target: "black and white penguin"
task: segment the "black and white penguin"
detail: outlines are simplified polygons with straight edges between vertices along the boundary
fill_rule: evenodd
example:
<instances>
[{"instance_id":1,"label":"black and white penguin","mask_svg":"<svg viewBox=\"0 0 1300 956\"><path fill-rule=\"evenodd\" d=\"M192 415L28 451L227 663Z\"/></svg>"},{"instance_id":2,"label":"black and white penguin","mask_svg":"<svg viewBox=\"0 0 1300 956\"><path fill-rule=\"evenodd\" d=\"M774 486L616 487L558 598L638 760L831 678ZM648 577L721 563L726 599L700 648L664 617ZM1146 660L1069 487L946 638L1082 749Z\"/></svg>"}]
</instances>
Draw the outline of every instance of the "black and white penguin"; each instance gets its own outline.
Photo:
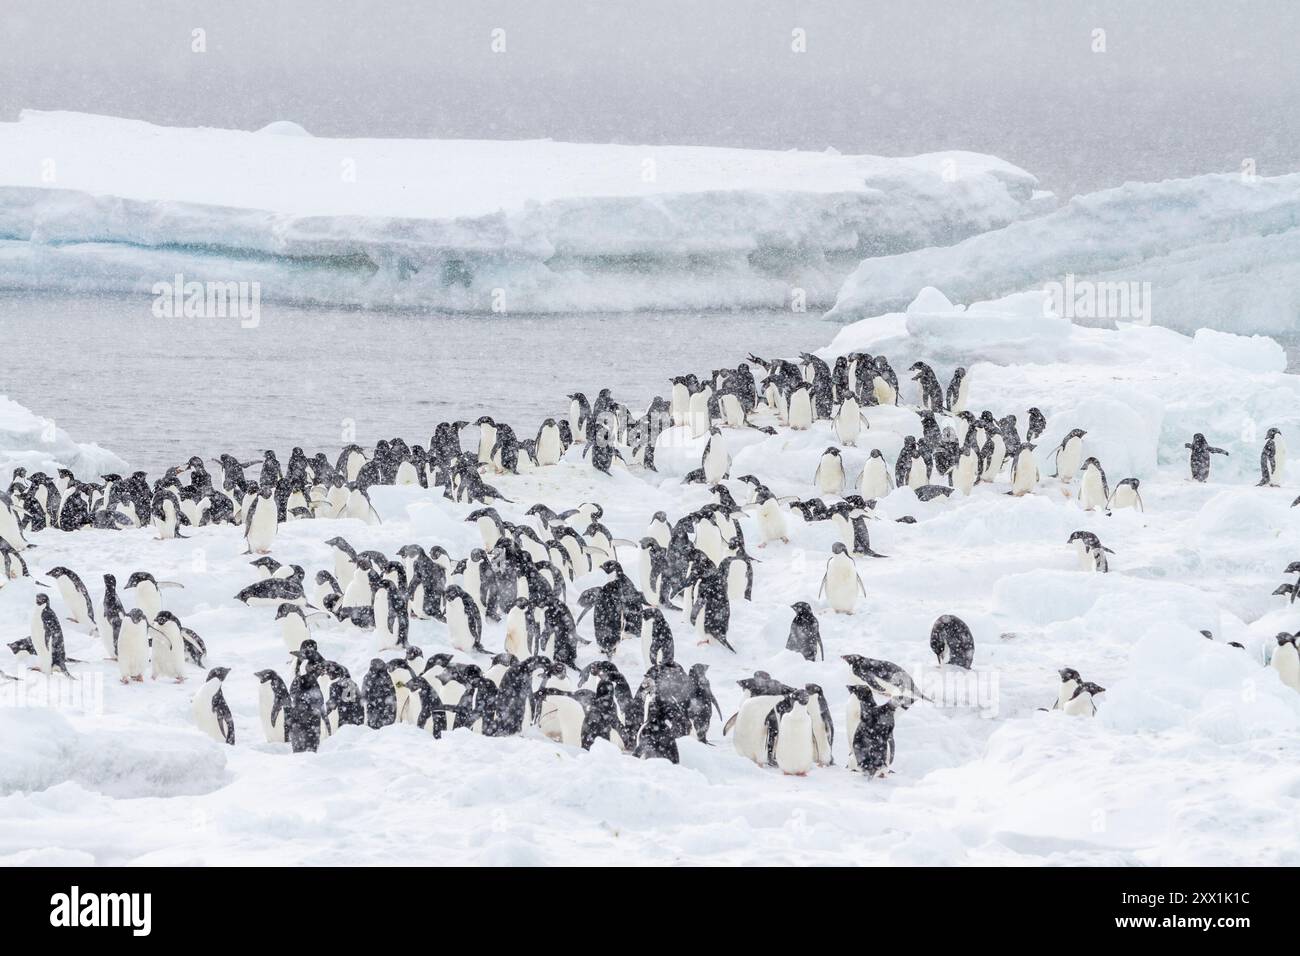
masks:
<instances>
[{"instance_id":1,"label":"black and white penguin","mask_svg":"<svg viewBox=\"0 0 1300 956\"><path fill-rule=\"evenodd\" d=\"M818 597L824 592L831 607L838 613L853 613L859 594L866 596L865 588L853 560L844 544L836 541L832 546L832 557L827 561L826 569L819 588Z\"/></svg>"},{"instance_id":2,"label":"black and white penguin","mask_svg":"<svg viewBox=\"0 0 1300 956\"><path fill-rule=\"evenodd\" d=\"M47 594L36 594L35 605L30 620L30 640L33 651L39 663L38 669L48 676L56 672L71 677L67 664L63 632L57 615L51 606Z\"/></svg>"},{"instance_id":3,"label":"black and white penguin","mask_svg":"<svg viewBox=\"0 0 1300 956\"><path fill-rule=\"evenodd\" d=\"M1007 493L1014 496L1021 496L1033 492L1037 485L1039 478L1039 471L1034 453L1037 446L1031 443L1024 443L1019 446L1016 456L1013 460L1011 479L1011 490Z\"/></svg>"},{"instance_id":4,"label":"black and white penguin","mask_svg":"<svg viewBox=\"0 0 1300 956\"><path fill-rule=\"evenodd\" d=\"M825 495L840 495L844 492L845 480L845 472L839 449L831 445L822 454L814 475L814 483L819 493Z\"/></svg>"},{"instance_id":5,"label":"black and white penguin","mask_svg":"<svg viewBox=\"0 0 1300 956\"><path fill-rule=\"evenodd\" d=\"M325 662L325 673L329 680L328 699L326 703L326 719L331 733L336 732L340 726L351 725L362 726L366 721L366 714L362 691L352 679L347 669L337 662Z\"/></svg>"},{"instance_id":6,"label":"black and white penguin","mask_svg":"<svg viewBox=\"0 0 1300 956\"><path fill-rule=\"evenodd\" d=\"M723 718L721 708L712 690L707 677L708 664L696 663L689 669L686 711L686 715L698 740L703 743L708 743L707 735L711 724L712 714L716 709L720 722Z\"/></svg>"},{"instance_id":7,"label":"black and white penguin","mask_svg":"<svg viewBox=\"0 0 1300 956\"><path fill-rule=\"evenodd\" d=\"M1108 565L1107 554L1115 554L1112 550L1102 545L1099 539L1094 533L1085 531L1077 531L1072 533L1066 543L1073 545L1080 559L1080 569L1087 571L1095 571L1103 573L1108 572Z\"/></svg>"},{"instance_id":8,"label":"black and white penguin","mask_svg":"<svg viewBox=\"0 0 1300 956\"><path fill-rule=\"evenodd\" d=\"M1026 433L1025 440L1031 442L1040 436L1045 432L1047 425L1046 419L1042 412L1036 407L1032 407L1028 409L1028 425Z\"/></svg>"},{"instance_id":9,"label":"black and white penguin","mask_svg":"<svg viewBox=\"0 0 1300 956\"><path fill-rule=\"evenodd\" d=\"M1284 684L1294 690L1300 691L1300 653L1297 649L1297 636L1280 631L1275 638L1276 643L1269 661L1270 668L1274 669Z\"/></svg>"},{"instance_id":10,"label":"black and white penguin","mask_svg":"<svg viewBox=\"0 0 1300 956\"><path fill-rule=\"evenodd\" d=\"M55 580L62 599L68 610L70 622L86 627L93 636L99 633L91 598L87 588L80 578L68 568L60 566L48 571L47 576Z\"/></svg>"},{"instance_id":11,"label":"black and white penguin","mask_svg":"<svg viewBox=\"0 0 1300 956\"><path fill-rule=\"evenodd\" d=\"M219 667L210 670L202 686L192 700L192 711L197 727L219 743L225 743L232 746L236 743L233 716L223 694L222 684L229 672L229 668Z\"/></svg>"},{"instance_id":12,"label":"black and white penguin","mask_svg":"<svg viewBox=\"0 0 1300 956\"><path fill-rule=\"evenodd\" d=\"M951 664L955 666L968 669L972 667L975 646L973 636L968 626L958 617L945 614L939 617L932 626L929 639L929 645L939 664Z\"/></svg>"},{"instance_id":13,"label":"black and white penguin","mask_svg":"<svg viewBox=\"0 0 1300 956\"><path fill-rule=\"evenodd\" d=\"M259 717L268 743L286 743L285 721L290 700L288 689L283 680L273 669L258 670L254 675L259 683Z\"/></svg>"},{"instance_id":14,"label":"black and white penguin","mask_svg":"<svg viewBox=\"0 0 1300 956\"><path fill-rule=\"evenodd\" d=\"M1118 482L1112 492L1107 504L1107 511L1111 511L1129 508L1135 508L1140 512L1144 511L1143 503L1139 493L1140 481L1136 478L1126 478Z\"/></svg>"},{"instance_id":15,"label":"black and white penguin","mask_svg":"<svg viewBox=\"0 0 1300 956\"><path fill-rule=\"evenodd\" d=\"M1094 457L1088 457L1083 464L1083 469L1078 498L1080 506L1085 510L1104 510L1110 498L1110 491L1104 471L1098 459Z\"/></svg>"},{"instance_id":16,"label":"black and white penguin","mask_svg":"<svg viewBox=\"0 0 1300 956\"><path fill-rule=\"evenodd\" d=\"M731 464L731 457L721 431L717 427L713 427L708 430L709 437L703 452L701 460L701 467L704 482L709 485L714 485L726 478L729 472Z\"/></svg>"},{"instance_id":17,"label":"black and white penguin","mask_svg":"<svg viewBox=\"0 0 1300 956\"><path fill-rule=\"evenodd\" d=\"M481 643L482 631L482 618L478 603L465 589L452 584L444 591L445 613L449 630L449 638L452 646L458 650L466 652L472 651L487 652Z\"/></svg>"},{"instance_id":18,"label":"black and white penguin","mask_svg":"<svg viewBox=\"0 0 1300 956\"><path fill-rule=\"evenodd\" d=\"M381 658L373 658L370 663L370 668L362 684L362 697L365 709L367 726L374 730L396 723L397 715L397 691L391 677L386 663Z\"/></svg>"},{"instance_id":19,"label":"black and white penguin","mask_svg":"<svg viewBox=\"0 0 1300 956\"><path fill-rule=\"evenodd\" d=\"M149 664L150 652L150 622L139 607L124 612L116 632L116 658L119 669L121 683L143 682L145 671Z\"/></svg>"},{"instance_id":20,"label":"black and white penguin","mask_svg":"<svg viewBox=\"0 0 1300 956\"><path fill-rule=\"evenodd\" d=\"M1184 447L1190 450L1190 468L1192 480L1202 483L1207 481L1210 471L1210 456L1214 454L1229 455L1226 450L1209 445L1203 433L1195 433L1192 443L1185 443Z\"/></svg>"},{"instance_id":21,"label":"black and white penguin","mask_svg":"<svg viewBox=\"0 0 1300 956\"><path fill-rule=\"evenodd\" d=\"M275 499L273 487L263 487L261 492L248 494L243 500L244 516L244 535L247 547L247 553L267 554L278 532L278 507Z\"/></svg>"},{"instance_id":22,"label":"black and white penguin","mask_svg":"<svg viewBox=\"0 0 1300 956\"><path fill-rule=\"evenodd\" d=\"M857 398L849 393L840 403L834 414L833 425L837 437L842 445L852 447L856 446L856 441L864 427L868 425Z\"/></svg>"},{"instance_id":23,"label":"black and white penguin","mask_svg":"<svg viewBox=\"0 0 1300 956\"><path fill-rule=\"evenodd\" d=\"M820 633L819 623L808 602L799 601L790 606L795 612L786 644L786 648L800 654L806 660L813 661L826 659Z\"/></svg>"},{"instance_id":24,"label":"black and white penguin","mask_svg":"<svg viewBox=\"0 0 1300 956\"><path fill-rule=\"evenodd\" d=\"M1105 692L1105 688L1091 682L1083 681L1075 688L1071 697L1062 708L1064 713L1071 716L1093 716L1097 713L1096 698Z\"/></svg>"},{"instance_id":25,"label":"black and white penguin","mask_svg":"<svg viewBox=\"0 0 1300 956\"><path fill-rule=\"evenodd\" d=\"M849 685L850 708L857 715L850 728L850 769L863 774L869 779L889 776L895 755L895 741L894 736L896 711L900 704L896 698L887 697L881 702L868 685Z\"/></svg>"},{"instance_id":26,"label":"black and white penguin","mask_svg":"<svg viewBox=\"0 0 1300 956\"><path fill-rule=\"evenodd\" d=\"M870 500L885 497L894 487L894 480L890 473L889 466L880 449L872 449L859 477L857 485L858 492L866 499Z\"/></svg>"},{"instance_id":27,"label":"black and white penguin","mask_svg":"<svg viewBox=\"0 0 1300 956\"><path fill-rule=\"evenodd\" d=\"M1062 440L1053 453L1056 469L1055 476L1060 478L1062 482L1068 483L1072 480L1080 465L1082 457L1083 438L1088 434L1085 430L1076 428L1071 430Z\"/></svg>"},{"instance_id":28,"label":"black and white penguin","mask_svg":"<svg viewBox=\"0 0 1300 956\"><path fill-rule=\"evenodd\" d=\"M947 410L952 416L957 416L965 412L968 399L969 387L968 369L962 367L957 367L947 388L946 395Z\"/></svg>"},{"instance_id":29,"label":"black and white penguin","mask_svg":"<svg viewBox=\"0 0 1300 956\"><path fill-rule=\"evenodd\" d=\"M918 383L920 390L919 406L933 413L941 413L945 411L945 406L943 393L933 369L924 362L917 361L908 370L913 373L912 379Z\"/></svg>"},{"instance_id":30,"label":"black and white penguin","mask_svg":"<svg viewBox=\"0 0 1300 956\"><path fill-rule=\"evenodd\" d=\"M1280 430L1274 427L1268 430L1261 454L1260 464L1261 476L1258 486L1279 486L1284 473L1286 464L1286 447Z\"/></svg>"},{"instance_id":31,"label":"black and white penguin","mask_svg":"<svg viewBox=\"0 0 1300 956\"><path fill-rule=\"evenodd\" d=\"M1081 676L1077 670L1067 667L1059 670L1060 684L1058 688L1058 696L1051 709L1056 710L1063 709L1072 698L1076 690L1082 682Z\"/></svg>"},{"instance_id":32,"label":"black and white penguin","mask_svg":"<svg viewBox=\"0 0 1300 956\"><path fill-rule=\"evenodd\" d=\"M307 600L303 585L305 573L301 566L292 565L290 574L285 577L275 576L261 580L243 589L235 595L235 599L249 606L278 606L285 603L300 605L307 605Z\"/></svg>"}]
</instances>

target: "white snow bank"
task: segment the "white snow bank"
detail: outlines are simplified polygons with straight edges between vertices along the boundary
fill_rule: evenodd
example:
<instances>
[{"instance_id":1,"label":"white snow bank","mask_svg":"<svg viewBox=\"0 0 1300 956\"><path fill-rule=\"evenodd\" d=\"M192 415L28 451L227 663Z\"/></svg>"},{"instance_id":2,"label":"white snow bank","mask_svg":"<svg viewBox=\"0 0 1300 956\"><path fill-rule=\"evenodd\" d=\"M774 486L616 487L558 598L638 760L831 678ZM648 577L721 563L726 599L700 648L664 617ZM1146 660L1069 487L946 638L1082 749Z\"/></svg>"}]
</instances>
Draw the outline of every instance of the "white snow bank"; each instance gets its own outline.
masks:
<instances>
[{"instance_id":1,"label":"white snow bank","mask_svg":"<svg viewBox=\"0 0 1300 956\"><path fill-rule=\"evenodd\" d=\"M1203 327L1238 332L1292 332L1300 330L1300 173L1271 178L1213 175L1149 184L1131 184L1078 197L1049 215L1016 223L948 246L865 259L845 283L829 316L845 321L900 309L923 287L934 285L961 301L987 299L1067 281L1150 283L1150 320L1157 324L1190 332ZM1090 321L1139 317L1131 307L1128 315L1077 315Z\"/></svg>"},{"instance_id":2,"label":"white snow bank","mask_svg":"<svg viewBox=\"0 0 1300 956\"><path fill-rule=\"evenodd\" d=\"M802 289L810 309L828 306L846 274L864 257L948 244L1041 211L1051 199L1035 192L1033 176L994 157L957 151L896 159L822 152L454 140L343 140L314 137L292 124L276 123L256 133L210 129L178 129L85 114L24 111L17 123L0 124L0 287L141 292L179 272L199 281L260 281L265 301L484 311L543 311L791 307L793 289Z\"/></svg>"},{"instance_id":3,"label":"white snow bank","mask_svg":"<svg viewBox=\"0 0 1300 956\"><path fill-rule=\"evenodd\" d=\"M76 443L53 420L38 416L23 406L0 394L0 487L7 487L15 467L26 467L29 474L40 471L53 475L59 467L70 468L81 480L97 480L99 475L110 472L125 473L129 468L121 458L95 444Z\"/></svg>"},{"instance_id":4,"label":"white snow bank","mask_svg":"<svg viewBox=\"0 0 1300 956\"><path fill-rule=\"evenodd\" d=\"M1051 454L1066 432L1075 427L1088 430L1085 454L1098 456L1111 482L1126 477L1148 478L1159 467L1188 474L1185 445L1197 431L1231 454L1214 458L1212 474L1230 480L1257 479L1263 437L1271 426L1300 443L1300 377L1284 374L1285 354L1273 339L1204 330L1191 338L1163 328L1128 325L1112 330L1081 327L1052 314L1050 297L1044 292L1019 293L995 301L953 306L943 292L926 287L903 312L868 318L845 326L820 354L828 358L859 351L930 362L945 385L958 365L971 369L969 409L1016 413L1023 433L1028 407L1037 405L1048 418L1048 431L1037 441L1043 474L1055 472ZM919 392L903 368L898 368L905 401L919 402Z\"/></svg>"}]
</instances>

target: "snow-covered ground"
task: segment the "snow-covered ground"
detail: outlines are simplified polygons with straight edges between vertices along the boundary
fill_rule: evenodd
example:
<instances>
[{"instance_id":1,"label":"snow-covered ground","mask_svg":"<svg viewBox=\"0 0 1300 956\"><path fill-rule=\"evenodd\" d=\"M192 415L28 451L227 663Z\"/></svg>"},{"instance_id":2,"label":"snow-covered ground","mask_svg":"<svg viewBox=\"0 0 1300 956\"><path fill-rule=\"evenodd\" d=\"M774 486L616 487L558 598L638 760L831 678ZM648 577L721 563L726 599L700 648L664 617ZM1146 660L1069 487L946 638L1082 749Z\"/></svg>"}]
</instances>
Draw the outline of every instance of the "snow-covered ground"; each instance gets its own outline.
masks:
<instances>
[{"instance_id":1,"label":"snow-covered ground","mask_svg":"<svg viewBox=\"0 0 1300 956\"><path fill-rule=\"evenodd\" d=\"M1203 327L1241 333L1300 334L1300 174L1266 177L1216 174L1156 183L1134 183L1073 198L1056 212L972 237L954 245L865 259L846 281L830 316L843 322L903 307L926 285L938 286L958 301L970 302L1065 282L1068 274L1085 283L1149 283L1148 321L1190 333ZM1134 308L1127 314L1078 315L1082 318L1141 319Z\"/></svg>"},{"instance_id":2,"label":"snow-covered ground","mask_svg":"<svg viewBox=\"0 0 1300 956\"><path fill-rule=\"evenodd\" d=\"M826 688L838 726L834 766L792 778L739 757L714 721L711 747L683 739L680 766L622 756L600 742L587 753L537 735L495 740L458 730L435 742L411 728L347 729L305 756L263 742L253 671L289 662L270 610L241 607L231 596L254 578L237 528L200 528L187 541L156 541L148 531L39 532L33 573L64 564L80 574L98 601L100 575L144 569L186 585L165 600L208 644L212 664L233 668L225 686L238 731L237 747L219 746L193 727L189 703L202 675L190 667L187 682L120 686L96 639L67 624L69 651L88 705L0 707L0 863L415 863L1300 864L1300 696L1262 662L1275 632L1296 629L1300 611L1270 594L1300 550L1295 474L1280 488L1256 488L1259 446L1272 426L1300 444L1300 378L1283 374L1281 349L1270 340L1204 332L1191 339L1162 328L1084 329L1044 317L1040 297L1022 296L961 310L930 289L909 310L848 325L823 356L861 349L887 354L900 375L917 358L933 362L944 382L957 362L970 367L970 408L1019 416L1036 404L1049 420L1039 444L1043 475L1053 470L1046 452L1072 427L1088 428L1084 454L1099 456L1111 481L1139 476L1146 511L1084 512L1060 481L1045 477L1033 496L1009 497L1007 480L923 504L906 488L881 499L871 541L888 559L858 559L867 594L851 617L832 614L815 599L835 530L790 516L791 542L758 549L753 517L742 519L757 564L753 603L734 605L730 635L738 653L696 645L689 627L670 613L680 663L705 662L726 716L741 700L734 681L760 668L793 685L814 681ZM660 440L658 476L638 470L599 475L573 451L559 466L491 480L514 502L499 509L514 522L536 501L560 508L596 500L613 534L638 540L657 509L674 519L710 500L703 486L680 484L703 445L671 430ZM332 564L325 540L340 533L359 549L441 544L458 557L480 542L462 507L416 488L374 490L383 523L293 521L275 539L274 557L316 571ZM845 770L846 652L896 661L949 707L920 703L898 716L896 775L872 782ZM754 472L778 493L811 497L813 468L834 436L825 421L804 432L725 430L736 476ZM931 623L945 612L963 617L976 637L974 676L938 671L926 646ZM892 457L920 422L910 409L872 408L859 447L843 450L852 480L872 447ZM1107 688L1096 719L1047 712L1065 665ZM794 600L818 606L827 661L810 663L784 648ZM316 630L323 652L361 677L375 650L370 636L331 625ZM0 633L25 634L35 586L21 579L0 590ZM1183 443L1197 430L1227 451L1205 485L1190 482ZM1065 539L1083 528L1114 550L1108 575L1083 572ZM430 652L450 649L443 624L413 622L412 641ZM37 700L44 680L0 648L0 664ZM615 659L635 687L643 670L636 640L624 642ZM489 624L484 643L499 650L504 628ZM598 572L576 582L572 594L605 578ZM635 578L636 549L619 549ZM904 380L903 401L916 402L915 386Z\"/></svg>"},{"instance_id":3,"label":"snow-covered ground","mask_svg":"<svg viewBox=\"0 0 1300 956\"><path fill-rule=\"evenodd\" d=\"M692 147L444 140L344 140L313 137L286 123L255 132L158 127L144 122L78 114L24 111L16 123L0 124L0 286L44 291L144 292L179 273L194 281L260 281L264 301L322 305L526 312L789 308L797 288L812 309L829 305L843 279L863 257L947 244L1046 210L1053 204L1029 173L993 157L961 151L896 159L809 152Z\"/></svg>"}]
</instances>

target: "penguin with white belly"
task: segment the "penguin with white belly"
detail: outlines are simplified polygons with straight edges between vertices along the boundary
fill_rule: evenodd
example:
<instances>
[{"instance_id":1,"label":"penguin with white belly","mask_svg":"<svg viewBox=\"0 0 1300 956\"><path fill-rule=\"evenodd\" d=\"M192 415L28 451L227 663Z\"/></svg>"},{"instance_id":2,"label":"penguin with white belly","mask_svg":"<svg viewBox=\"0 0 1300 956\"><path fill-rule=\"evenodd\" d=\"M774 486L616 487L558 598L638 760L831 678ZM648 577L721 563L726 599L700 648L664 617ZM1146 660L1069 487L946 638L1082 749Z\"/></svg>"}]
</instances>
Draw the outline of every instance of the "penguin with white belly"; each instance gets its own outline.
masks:
<instances>
[{"instance_id":1,"label":"penguin with white belly","mask_svg":"<svg viewBox=\"0 0 1300 956\"><path fill-rule=\"evenodd\" d=\"M865 588L857 571L856 566L845 545L839 541L832 545L832 556L828 561L818 594L819 599L824 591L830 607L838 613L853 613L859 594L866 596Z\"/></svg>"},{"instance_id":2,"label":"penguin with white belly","mask_svg":"<svg viewBox=\"0 0 1300 956\"><path fill-rule=\"evenodd\" d=\"M1081 465L1083 440L1087 433L1085 430L1076 428L1071 430L1063 439L1054 452L1056 471L1055 476L1060 478L1063 483L1070 483Z\"/></svg>"},{"instance_id":3,"label":"penguin with white belly","mask_svg":"<svg viewBox=\"0 0 1300 956\"><path fill-rule=\"evenodd\" d=\"M1078 684L1071 697L1062 708L1063 712L1070 716L1094 716L1097 711L1096 700L1106 689L1092 682L1085 681Z\"/></svg>"},{"instance_id":4,"label":"penguin with white belly","mask_svg":"<svg viewBox=\"0 0 1300 956\"><path fill-rule=\"evenodd\" d=\"M869 457L864 465L858 481L858 491L866 500L881 498L888 494L894 487L894 482L891 477L888 464L880 449L872 449Z\"/></svg>"},{"instance_id":5,"label":"penguin with white belly","mask_svg":"<svg viewBox=\"0 0 1300 956\"><path fill-rule=\"evenodd\" d=\"M709 428L709 438L702 455L701 467L705 483L712 486L726 478L731 466L731 458L721 431L717 427Z\"/></svg>"},{"instance_id":6,"label":"penguin with white belly","mask_svg":"<svg viewBox=\"0 0 1300 956\"><path fill-rule=\"evenodd\" d=\"M757 511L760 539L758 547L762 548L772 541L778 541L789 544L789 534L786 519L778 498L764 488L759 494Z\"/></svg>"},{"instance_id":7,"label":"penguin with white belly","mask_svg":"<svg viewBox=\"0 0 1300 956\"><path fill-rule=\"evenodd\" d=\"M98 634L98 628L92 602L87 588L80 578L68 568L60 566L48 571L47 576L55 580L62 599L68 609L70 622L87 627L92 635Z\"/></svg>"},{"instance_id":8,"label":"penguin with white belly","mask_svg":"<svg viewBox=\"0 0 1300 956\"><path fill-rule=\"evenodd\" d=\"M831 445L825 451L820 459L814 475L814 482L820 494L829 495L839 495L843 493L845 482L845 473L839 449Z\"/></svg>"},{"instance_id":9,"label":"penguin with white belly","mask_svg":"<svg viewBox=\"0 0 1300 956\"><path fill-rule=\"evenodd\" d=\"M1012 471L1012 486L1008 494L1019 497L1030 493L1036 488L1039 477L1039 472L1034 454L1036 446L1031 443L1024 443L1020 447L1013 462Z\"/></svg>"},{"instance_id":10,"label":"penguin with white belly","mask_svg":"<svg viewBox=\"0 0 1300 956\"><path fill-rule=\"evenodd\" d=\"M116 656L120 675L121 683L143 682L145 670L149 663L149 622L141 608L134 608L124 613L118 633Z\"/></svg>"},{"instance_id":11,"label":"penguin with white belly","mask_svg":"<svg viewBox=\"0 0 1300 956\"><path fill-rule=\"evenodd\" d=\"M218 667L210 670L202 686L192 701L192 713L199 728L219 743L223 743L233 746L235 742L235 731L233 717L222 691L223 681L229 673L229 668Z\"/></svg>"},{"instance_id":12,"label":"penguin with white belly","mask_svg":"<svg viewBox=\"0 0 1300 956\"><path fill-rule=\"evenodd\" d=\"M1269 662L1270 666L1276 671L1284 684L1296 691L1300 691L1300 653L1297 649L1297 639L1295 634L1281 632L1276 635L1276 644Z\"/></svg>"},{"instance_id":13,"label":"penguin with white belly","mask_svg":"<svg viewBox=\"0 0 1300 956\"><path fill-rule=\"evenodd\" d=\"M152 650L152 679L171 678L177 683L184 682L185 641L179 619L172 613L162 610L155 618L150 628L153 633Z\"/></svg>"},{"instance_id":14,"label":"penguin with white belly","mask_svg":"<svg viewBox=\"0 0 1300 956\"><path fill-rule=\"evenodd\" d=\"M785 775L805 776L815 763L815 752L812 718L808 710L809 696L805 690L801 690L786 698L774 708L778 718L777 736L772 750L774 762Z\"/></svg>"},{"instance_id":15,"label":"penguin with white belly","mask_svg":"<svg viewBox=\"0 0 1300 956\"><path fill-rule=\"evenodd\" d=\"M268 743L282 743L286 742L285 727L285 718L289 703L289 691L282 678L272 669L258 670L254 675L259 680L259 717Z\"/></svg>"},{"instance_id":16,"label":"penguin with white belly","mask_svg":"<svg viewBox=\"0 0 1300 956\"><path fill-rule=\"evenodd\" d=\"M247 547L246 553L268 554L278 531L278 509L274 497L274 489L268 488L260 493L246 497L244 504L244 535Z\"/></svg>"},{"instance_id":17,"label":"penguin with white belly","mask_svg":"<svg viewBox=\"0 0 1300 956\"><path fill-rule=\"evenodd\" d=\"M1083 471L1078 498L1080 506L1085 510L1104 510L1110 497L1110 492L1104 471L1098 459L1094 457L1088 457L1083 464Z\"/></svg>"},{"instance_id":18,"label":"penguin with white belly","mask_svg":"<svg viewBox=\"0 0 1300 956\"><path fill-rule=\"evenodd\" d=\"M810 388L806 384L798 386L790 395L788 401L788 426L794 430L805 430L811 427L814 417L812 399Z\"/></svg>"},{"instance_id":19,"label":"penguin with white belly","mask_svg":"<svg viewBox=\"0 0 1300 956\"><path fill-rule=\"evenodd\" d=\"M1145 511L1139 491L1140 481L1136 478L1126 478L1117 483L1107 503L1107 512L1128 508L1135 508L1140 512Z\"/></svg>"},{"instance_id":20,"label":"penguin with white belly","mask_svg":"<svg viewBox=\"0 0 1300 956\"><path fill-rule=\"evenodd\" d=\"M850 393L841 403L834 416L834 429L841 444L851 447L855 446L857 440L866 422L856 398Z\"/></svg>"}]
</instances>

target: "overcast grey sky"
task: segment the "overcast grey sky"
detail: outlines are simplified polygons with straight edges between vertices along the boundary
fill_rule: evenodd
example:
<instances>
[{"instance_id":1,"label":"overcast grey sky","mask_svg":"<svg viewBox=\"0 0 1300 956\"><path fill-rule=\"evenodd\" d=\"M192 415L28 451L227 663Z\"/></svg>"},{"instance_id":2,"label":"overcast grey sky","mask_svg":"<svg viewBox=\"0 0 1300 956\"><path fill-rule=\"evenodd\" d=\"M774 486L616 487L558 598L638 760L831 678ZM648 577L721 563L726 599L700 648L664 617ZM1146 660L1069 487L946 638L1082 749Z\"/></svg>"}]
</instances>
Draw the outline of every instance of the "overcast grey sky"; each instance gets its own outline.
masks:
<instances>
[{"instance_id":1,"label":"overcast grey sky","mask_svg":"<svg viewBox=\"0 0 1300 956\"><path fill-rule=\"evenodd\" d=\"M1062 195L1122 182L1236 169L1249 156L1263 175L1300 170L1300 0L1118 0L1109 3L1074 0L910 0L885 4L860 0L298 0L166 0L4 0L0 5L0 119L10 120L24 107L91 111L172 124L256 128L274 119L295 119L317 135L523 138L810 148L899 155L943 148L966 148L993 153L1024 166ZM206 30L207 53L191 53L191 30ZM791 50L794 28L806 30L806 53ZM495 28L505 30L505 53L490 49ZM1093 52L1096 29L1105 30L1105 53Z\"/></svg>"}]
</instances>

